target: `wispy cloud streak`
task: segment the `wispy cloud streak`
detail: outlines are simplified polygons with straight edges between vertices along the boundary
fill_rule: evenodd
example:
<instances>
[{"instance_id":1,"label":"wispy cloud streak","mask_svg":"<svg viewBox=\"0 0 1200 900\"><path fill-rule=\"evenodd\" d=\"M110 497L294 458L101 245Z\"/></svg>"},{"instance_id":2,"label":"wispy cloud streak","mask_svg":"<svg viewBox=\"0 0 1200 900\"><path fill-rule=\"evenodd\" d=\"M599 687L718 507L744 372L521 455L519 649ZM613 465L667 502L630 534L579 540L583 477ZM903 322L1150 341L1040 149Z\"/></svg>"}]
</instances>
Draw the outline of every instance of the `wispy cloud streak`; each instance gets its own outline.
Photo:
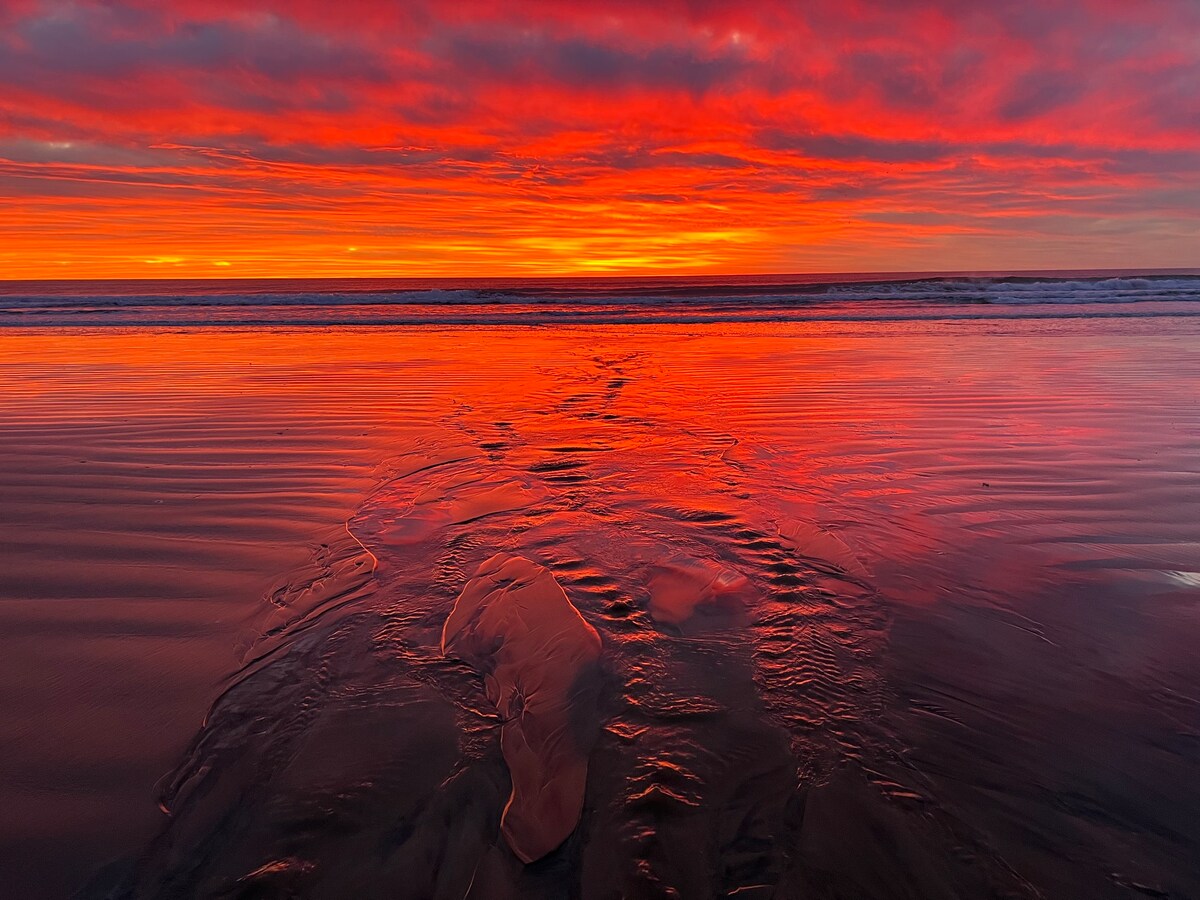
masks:
<instances>
[{"instance_id":1,"label":"wispy cloud streak","mask_svg":"<svg viewBox=\"0 0 1200 900\"><path fill-rule=\"evenodd\" d=\"M597 2L433 3L193 0L9 0L0 9L0 260L7 277L193 274L201 275L456 274L593 271L750 271L1194 265L1200 232L1200 8L1191 0L1133 4L1113 0L838 2Z\"/></svg>"}]
</instances>

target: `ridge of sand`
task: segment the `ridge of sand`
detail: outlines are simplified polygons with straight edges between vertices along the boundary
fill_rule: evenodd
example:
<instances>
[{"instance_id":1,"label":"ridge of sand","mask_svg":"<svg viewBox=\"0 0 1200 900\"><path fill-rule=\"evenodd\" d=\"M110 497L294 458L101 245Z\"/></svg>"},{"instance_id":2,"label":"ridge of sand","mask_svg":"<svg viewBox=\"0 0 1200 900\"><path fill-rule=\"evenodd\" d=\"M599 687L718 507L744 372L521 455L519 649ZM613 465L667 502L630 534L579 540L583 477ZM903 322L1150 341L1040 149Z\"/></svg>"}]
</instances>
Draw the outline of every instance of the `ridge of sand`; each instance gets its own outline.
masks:
<instances>
[{"instance_id":1,"label":"ridge of sand","mask_svg":"<svg viewBox=\"0 0 1200 900\"><path fill-rule=\"evenodd\" d=\"M601 642L597 631L582 618L550 571L524 557L498 554L485 562L464 588L444 626L441 652L465 659L484 675L487 695L505 719L501 732L501 748L512 779L512 790L502 817L501 830L514 854L528 864L555 850L572 832L581 814L587 771L587 757L596 729L594 713Z\"/></svg>"}]
</instances>

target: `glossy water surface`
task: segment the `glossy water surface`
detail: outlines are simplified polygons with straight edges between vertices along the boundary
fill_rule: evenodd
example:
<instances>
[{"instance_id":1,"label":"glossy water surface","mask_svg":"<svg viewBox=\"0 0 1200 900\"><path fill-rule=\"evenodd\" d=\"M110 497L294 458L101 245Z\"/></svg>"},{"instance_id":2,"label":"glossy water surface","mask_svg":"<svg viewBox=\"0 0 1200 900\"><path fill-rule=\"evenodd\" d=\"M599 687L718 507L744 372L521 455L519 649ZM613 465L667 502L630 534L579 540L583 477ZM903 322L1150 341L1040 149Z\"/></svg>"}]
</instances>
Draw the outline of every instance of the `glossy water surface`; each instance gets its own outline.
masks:
<instances>
[{"instance_id":1,"label":"glossy water surface","mask_svg":"<svg viewBox=\"0 0 1200 900\"><path fill-rule=\"evenodd\" d=\"M1184 897L1200 895L1200 657L1200 365L1195 318L665 324L631 327L26 331L0 333L0 538L5 576L0 586L0 869L22 897L289 897ZM540 585L530 603L556 602L555 583L601 641L599 669L571 668L572 690L553 692L540 677L579 644L569 637L509 660L509 689L486 680L487 659L441 654L443 626L483 565L499 554ZM500 826L517 764L538 777L585 768L578 820L561 847L526 865ZM500 732L544 723L570 740L516 764Z\"/></svg>"}]
</instances>

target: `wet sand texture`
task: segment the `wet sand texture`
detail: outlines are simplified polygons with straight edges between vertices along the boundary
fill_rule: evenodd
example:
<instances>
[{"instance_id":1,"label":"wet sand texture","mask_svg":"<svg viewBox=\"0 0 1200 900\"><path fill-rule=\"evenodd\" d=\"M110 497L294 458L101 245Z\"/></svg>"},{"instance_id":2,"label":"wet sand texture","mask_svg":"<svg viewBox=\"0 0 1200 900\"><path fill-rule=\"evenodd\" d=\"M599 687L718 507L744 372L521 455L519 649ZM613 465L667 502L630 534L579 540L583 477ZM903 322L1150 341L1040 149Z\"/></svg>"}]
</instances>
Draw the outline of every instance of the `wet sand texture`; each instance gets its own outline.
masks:
<instances>
[{"instance_id":1,"label":"wet sand texture","mask_svg":"<svg viewBox=\"0 0 1200 900\"><path fill-rule=\"evenodd\" d=\"M601 646L597 631L585 622L548 569L521 557L498 554L484 563L459 597L443 631L442 652L463 658L484 673L487 694L505 720L501 734L502 751L512 779L512 791L502 817L502 831L512 851L526 864L541 858L559 846L576 826L582 806L587 773L587 755L594 737L597 678Z\"/></svg>"},{"instance_id":2,"label":"wet sand texture","mask_svg":"<svg viewBox=\"0 0 1200 900\"><path fill-rule=\"evenodd\" d=\"M1039 321L842 323L600 328L0 332L0 893L24 900L206 898L525 900L700 897L896 900L1200 897L1196 811L1200 806L1200 555L1196 511L1200 502L1200 318ZM601 636L599 690L586 678L528 690L570 654L543 652L551 634L504 618L513 599L580 629L571 607ZM456 604L476 606L448 657L441 640ZM559 805L518 829L525 796ZM502 587L488 566L523 571Z\"/></svg>"}]
</instances>

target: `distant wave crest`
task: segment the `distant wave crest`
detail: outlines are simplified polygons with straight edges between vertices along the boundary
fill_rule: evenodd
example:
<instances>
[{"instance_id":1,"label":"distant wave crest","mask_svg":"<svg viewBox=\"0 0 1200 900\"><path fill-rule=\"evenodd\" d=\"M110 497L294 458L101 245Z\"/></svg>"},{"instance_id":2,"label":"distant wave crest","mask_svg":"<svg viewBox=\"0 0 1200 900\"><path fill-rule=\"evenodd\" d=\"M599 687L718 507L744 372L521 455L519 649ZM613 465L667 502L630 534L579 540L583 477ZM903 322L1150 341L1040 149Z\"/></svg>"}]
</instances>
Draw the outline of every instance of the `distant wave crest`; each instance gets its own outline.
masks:
<instances>
[{"instance_id":1,"label":"distant wave crest","mask_svg":"<svg viewBox=\"0 0 1200 900\"><path fill-rule=\"evenodd\" d=\"M713 279L539 279L524 283L509 281L454 283L366 281L106 282L10 283L0 286L0 324L11 326L122 325L316 325L605 323L973 318L1070 315L1125 316L1200 315L1200 273L1181 273L1050 277L1021 275L883 278L876 276L830 280L777 277Z\"/></svg>"}]
</instances>

